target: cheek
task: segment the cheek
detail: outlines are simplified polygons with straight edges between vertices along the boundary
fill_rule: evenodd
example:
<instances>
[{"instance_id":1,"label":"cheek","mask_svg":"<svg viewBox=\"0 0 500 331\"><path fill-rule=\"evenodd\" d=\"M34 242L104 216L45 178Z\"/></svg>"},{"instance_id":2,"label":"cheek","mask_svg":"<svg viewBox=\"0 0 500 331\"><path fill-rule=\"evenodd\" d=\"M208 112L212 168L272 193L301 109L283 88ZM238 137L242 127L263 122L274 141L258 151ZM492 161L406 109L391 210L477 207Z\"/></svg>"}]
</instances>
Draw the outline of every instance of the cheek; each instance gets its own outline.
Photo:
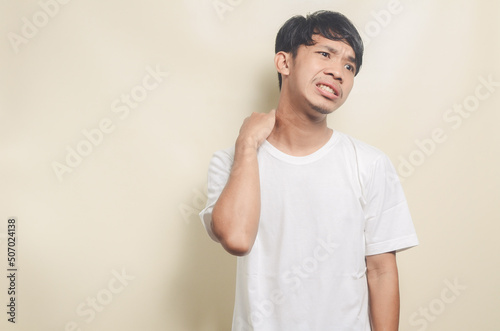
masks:
<instances>
[{"instance_id":1,"label":"cheek","mask_svg":"<svg viewBox=\"0 0 500 331\"><path fill-rule=\"evenodd\" d=\"M304 90L309 85L311 81L311 77L307 70L301 70L297 72L296 71L295 83L297 87L301 90Z\"/></svg>"}]
</instances>

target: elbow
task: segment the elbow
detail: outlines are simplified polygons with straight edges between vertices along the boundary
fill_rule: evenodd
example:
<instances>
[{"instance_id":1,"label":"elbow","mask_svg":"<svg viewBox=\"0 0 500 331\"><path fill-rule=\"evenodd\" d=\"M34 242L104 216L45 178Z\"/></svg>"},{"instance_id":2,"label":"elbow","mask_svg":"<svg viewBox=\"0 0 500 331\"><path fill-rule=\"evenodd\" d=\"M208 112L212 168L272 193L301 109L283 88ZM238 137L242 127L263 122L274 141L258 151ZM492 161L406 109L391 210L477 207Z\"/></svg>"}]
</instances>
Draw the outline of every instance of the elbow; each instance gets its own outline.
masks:
<instances>
[{"instance_id":1,"label":"elbow","mask_svg":"<svg viewBox=\"0 0 500 331\"><path fill-rule=\"evenodd\" d=\"M229 253L236 256L244 256L250 253L253 246L253 241L243 234L237 233L226 233L216 230L213 226L213 231L216 237L219 241L224 249Z\"/></svg>"},{"instance_id":2,"label":"elbow","mask_svg":"<svg viewBox=\"0 0 500 331\"><path fill-rule=\"evenodd\" d=\"M236 256L243 256L249 254L253 246L257 233L258 219L252 219L259 216L242 214L229 210L228 212L227 208L221 208L219 204L216 204L213 210L211 226L212 232L227 252Z\"/></svg>"},{"instance_id":3,"label":"elbow","mask_svg":"<svg viewBox=\"0 0 500 331\"><path fill-rule=\"evenodd\" d=\"M253 246L254 240L255 238L252 239L250 235L246 234L245 231L239 231L234 229L230 230L218 227L212 220L212 231L224 249L229 253L236 256L244 256L249 254Z\"/></svg>"},{"instance_id":4,"label":"elbow","mask_svg":"<svg viewBox=\"0 0 500 331\"><path fill-rule=\"evenodd\" d=\"M226 238L223 240L221 240L221 244L226 251L231 254L237 256L244 256L249 254L251 250L253 245L249 243L248 242L247 240L235 238Z\"/></svg>"}]
</instances>

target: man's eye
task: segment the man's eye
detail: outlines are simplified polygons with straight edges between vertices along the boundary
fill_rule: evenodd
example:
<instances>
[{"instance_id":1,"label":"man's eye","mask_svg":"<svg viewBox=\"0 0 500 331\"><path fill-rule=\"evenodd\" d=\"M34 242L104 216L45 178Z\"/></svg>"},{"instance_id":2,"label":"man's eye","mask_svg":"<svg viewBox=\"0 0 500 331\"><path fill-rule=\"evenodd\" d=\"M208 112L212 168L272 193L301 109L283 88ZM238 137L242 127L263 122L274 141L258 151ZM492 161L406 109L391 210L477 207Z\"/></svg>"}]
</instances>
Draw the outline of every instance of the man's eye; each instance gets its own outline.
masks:
<instances>
[{"instance_id":1,"label":"man's eye","mask_svg":"<svg viewBox=\"0 0 500 331\"><path fill-rule=\"evenodd\" d=\"M320 52L318 53L324 57L329 57L329 53L325 52Z\"/></svg>"},{"instance_id":2,"label":"man's eye","mask_svg":"<svg viewBox=\"0 0 500 331\"><path fill-rule=\"evenodd\" d=\"M354 72L354 66L350 65L351 64L346 64L345 67L347 69L350 71Z\"/></svg>"}]
</instances>

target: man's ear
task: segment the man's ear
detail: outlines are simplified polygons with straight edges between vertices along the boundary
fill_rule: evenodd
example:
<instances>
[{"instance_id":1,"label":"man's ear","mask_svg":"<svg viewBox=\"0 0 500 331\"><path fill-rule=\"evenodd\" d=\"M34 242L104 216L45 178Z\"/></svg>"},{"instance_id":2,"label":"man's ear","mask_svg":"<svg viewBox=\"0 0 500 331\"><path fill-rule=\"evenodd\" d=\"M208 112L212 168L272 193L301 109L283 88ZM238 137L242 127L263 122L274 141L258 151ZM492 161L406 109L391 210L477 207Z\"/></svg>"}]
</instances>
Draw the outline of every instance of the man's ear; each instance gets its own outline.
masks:
<instances>
[{"instance_id":1,"label":"man's ear","mask_svg":"<svg viewBox=\"0 0 500 331\"><path fill-rule=\"evenodd\" d=\"M275 65L276 69L282 76L286 76L289 75L290 71L289 67L291 59L291 54L286 52L281 51L275 54Z\"/></svg>"}]
</instances>

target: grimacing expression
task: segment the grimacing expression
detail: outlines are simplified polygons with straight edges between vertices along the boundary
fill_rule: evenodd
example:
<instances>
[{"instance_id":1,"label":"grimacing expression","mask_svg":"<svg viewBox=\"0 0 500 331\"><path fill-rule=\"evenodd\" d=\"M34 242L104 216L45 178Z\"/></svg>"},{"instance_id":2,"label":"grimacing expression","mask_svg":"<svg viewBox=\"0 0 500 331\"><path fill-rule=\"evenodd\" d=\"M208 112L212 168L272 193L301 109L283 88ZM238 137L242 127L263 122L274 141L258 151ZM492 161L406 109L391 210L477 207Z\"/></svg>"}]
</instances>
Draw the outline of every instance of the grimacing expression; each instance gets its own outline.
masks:
<instances>
[{"instance_id":1,"label":"grimacing expression","mask_svg":"<svg viewBox=\"0 0 500 331\"><path fill-rule=\"evenodd\" d=\"M306 103L301 106L307 107L321 114L330 114L338 108L344 103L353 87L354 77L357 70L355 66L355 54L351 46L345 42L332 40L326 38L320 35L314 35L313 38L316 44L310 46L302 45L298 48L297 53L295 58L291 59L289 74L287 78L292 95Z\"/></svg>"}]
</instances>

